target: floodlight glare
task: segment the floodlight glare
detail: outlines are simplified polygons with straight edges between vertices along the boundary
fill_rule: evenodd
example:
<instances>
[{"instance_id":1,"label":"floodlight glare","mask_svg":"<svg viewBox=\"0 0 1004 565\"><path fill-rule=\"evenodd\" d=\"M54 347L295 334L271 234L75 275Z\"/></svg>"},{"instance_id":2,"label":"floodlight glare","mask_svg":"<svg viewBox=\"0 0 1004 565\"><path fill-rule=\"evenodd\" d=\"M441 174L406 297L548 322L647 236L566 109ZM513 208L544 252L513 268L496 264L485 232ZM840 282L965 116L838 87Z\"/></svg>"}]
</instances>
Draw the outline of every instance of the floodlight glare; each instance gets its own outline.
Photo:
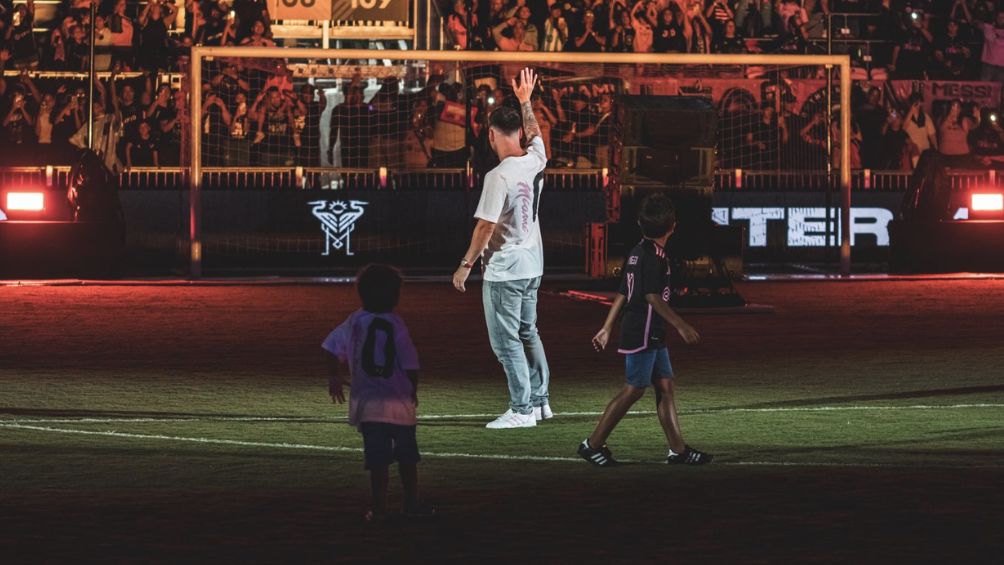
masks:
<instances>
[{"instance_id":1,"label":"floodlight glare","mask_svg":"<svg viewBox=\"0 0 1004 565\"><path fill-rule=\"evenodd\" d=\"M6 209L8 212L13 211L22 211L39 212L44 210L44 192L7 192Z\"/></svg>"},{"instance_id":2,"label":"floodlight glare","mask_svg":"<svg viewBox=\"0 0 1004 565\"><path fill-rule=\"evenodd\" d=\"M971 209L974 211L1004 211L1004 194L998 193L975 193L971 195Z\"/></svg>"}]
</instances>

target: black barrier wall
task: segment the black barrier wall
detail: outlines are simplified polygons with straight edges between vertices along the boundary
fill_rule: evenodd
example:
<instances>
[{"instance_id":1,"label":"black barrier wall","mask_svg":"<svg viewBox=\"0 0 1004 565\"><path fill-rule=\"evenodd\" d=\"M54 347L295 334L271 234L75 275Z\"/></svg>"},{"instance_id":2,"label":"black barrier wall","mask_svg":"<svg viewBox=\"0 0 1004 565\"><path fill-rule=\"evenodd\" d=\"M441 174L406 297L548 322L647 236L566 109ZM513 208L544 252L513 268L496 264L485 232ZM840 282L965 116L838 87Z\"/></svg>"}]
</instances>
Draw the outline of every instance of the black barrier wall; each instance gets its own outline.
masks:
<instances>
[{"instance_id":1,"label":"black barrier wall","mask_svg":"<svg viewBox=\"0 0 1004 565\"><path fill-rule=\"evenodd\" d=\"M414 273L450 273L467 247L480 192L406 191L307 191L207 191L203 193L203 262L207 274L347 274L368 262L381 261L399 265ZM757 263L821 262L832 258L836 246L826 249L826 194L817 192L731 192L714 194L713 217L717 222L743 226L746 262ZM127 220L128 274L184 273L188 259L188 192L146 190L120 193ZM547 268L551 272L583 272L585 262L585 224L604 220L603 195L598 192L545 192L540 204ZM888 259L888 222L897 214L901 193L858 193L853 196L854 261L881 262Z\"/></svg>"},{"instance_id":2,"label":"black barrier wall","mask_svg":"<svg viewBox=\"0 0 1004 565\"><path fill-rule=\"evenodd\" d=\"M480 192L406 191L207 191L202 194L202 232L203 266L206 273L349 274L366 263L378 261L399 265L414 273L450 273L467 248ZM188 193L172 191L122 192L127 222L128 270L148 272L182 271L187 267L188 233ZM547 266L550 271L581 271L585 263L585 224L604 220L604 196L597 192L551 192L541 198L540 210Z\"/></svg>"}]
</instances>

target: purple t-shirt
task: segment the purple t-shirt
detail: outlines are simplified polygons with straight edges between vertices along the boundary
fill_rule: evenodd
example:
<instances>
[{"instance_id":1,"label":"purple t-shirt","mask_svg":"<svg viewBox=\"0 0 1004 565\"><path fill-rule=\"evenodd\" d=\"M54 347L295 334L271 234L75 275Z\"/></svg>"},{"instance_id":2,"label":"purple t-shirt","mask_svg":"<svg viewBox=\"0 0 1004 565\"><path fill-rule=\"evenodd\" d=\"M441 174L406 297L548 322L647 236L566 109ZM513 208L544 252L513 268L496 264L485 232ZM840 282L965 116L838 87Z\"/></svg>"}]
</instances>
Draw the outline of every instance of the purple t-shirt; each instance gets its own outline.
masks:
<instances>
[{"instance_id":1,"label":"purple t-shirt","mask_svg":"<svg viewBox=\"0 0 1004 565\"><path fill-rule=\"evenodd\" d=\"M402 425L416 425L416 413L413 384L408 378L407 371L420 369L418 355L403 320L394 313L373 313L359 309L328 335L321 347L349 366L351 378L349 410L349 424L355 426L365 422L379 422Z\"/></svg>"}]
</instances>

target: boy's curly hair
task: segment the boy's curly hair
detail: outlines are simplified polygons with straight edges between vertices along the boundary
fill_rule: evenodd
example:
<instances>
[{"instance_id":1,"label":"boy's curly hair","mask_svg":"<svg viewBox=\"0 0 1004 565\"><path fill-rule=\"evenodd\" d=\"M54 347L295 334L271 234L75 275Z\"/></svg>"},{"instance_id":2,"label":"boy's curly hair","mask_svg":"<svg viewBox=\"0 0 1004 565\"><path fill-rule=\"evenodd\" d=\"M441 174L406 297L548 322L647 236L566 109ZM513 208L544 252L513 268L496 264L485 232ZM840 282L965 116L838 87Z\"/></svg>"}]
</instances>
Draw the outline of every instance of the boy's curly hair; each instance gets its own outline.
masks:
<instances>
[{"instance_id":1,"label":"boy's curly hair","mask_svg":"<svg viewBox=\"0 0 1004 565\"><path fill-rule=\"evenodd\" d=\"M356 288L362 302L364 310L375 313L384 313L391 312L398 305L403 279L399 270L392 266L384 264L369 264L360 270L356 278Z\"/></svg>"}]
</instances>

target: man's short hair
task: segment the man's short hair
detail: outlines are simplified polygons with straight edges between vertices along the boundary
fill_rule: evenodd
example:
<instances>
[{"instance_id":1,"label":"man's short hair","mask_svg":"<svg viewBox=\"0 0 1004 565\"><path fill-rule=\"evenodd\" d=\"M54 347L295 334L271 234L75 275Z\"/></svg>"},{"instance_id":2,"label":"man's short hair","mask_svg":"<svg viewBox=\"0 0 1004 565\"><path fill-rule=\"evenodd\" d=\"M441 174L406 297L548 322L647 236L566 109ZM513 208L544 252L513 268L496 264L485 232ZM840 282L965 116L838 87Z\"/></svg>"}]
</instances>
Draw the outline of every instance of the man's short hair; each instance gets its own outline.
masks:
<instances>
[{"instance_id":1,"label":"man's short hair","mask_svg":"<svg viewBox=\"0 0 1004 565\"><path fill-rule=\"evenodd\" d=\"M662 193L655 193L646 197L642 202L639 209L638 222L643 234L647 238L659 238L667 234L676 224L675 208L670 198Z\"/></svg>"},{"instance_id":2,"label":"man's short hair","mask_svg":"<svg viewBox=\"0 0 1004 565\"><path fill-rule=\"evenodd\" d=\"M356 278L356 288L362 302L364 310L375 313L385 313L393 311L398 303L400 295L400 290L403 280L401 274L395 267L384 264L369 264L359 271Z\"/></svg>"},{"instance_id":3,"label":"man's short hair","mask_svg":"<svg viewBox=\"0 0 1004 565\"><path fill-rule=\"evenodd\" d=\"M522 126L522 117L520 111L508 105L503 105L493 111L489 116L489 126L495 128L505 135L511 135L517 133Z\"/></svg>"}]
</instances>

